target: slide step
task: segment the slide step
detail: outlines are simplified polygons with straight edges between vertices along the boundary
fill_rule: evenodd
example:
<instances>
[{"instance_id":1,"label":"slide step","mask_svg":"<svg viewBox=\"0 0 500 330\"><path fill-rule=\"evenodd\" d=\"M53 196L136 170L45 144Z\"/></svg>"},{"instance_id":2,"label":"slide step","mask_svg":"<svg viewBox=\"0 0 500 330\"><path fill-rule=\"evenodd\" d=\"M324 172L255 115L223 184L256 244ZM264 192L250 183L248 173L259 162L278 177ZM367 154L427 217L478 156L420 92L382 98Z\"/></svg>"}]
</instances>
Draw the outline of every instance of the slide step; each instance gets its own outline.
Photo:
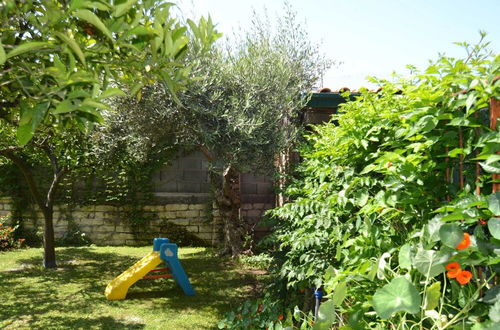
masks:
<instances>
[{"instance_id":1,"label":"slide step","mask_svg":"<svg viewBox=\"0 0 500 330\"><path fill-rule=\"evenodd\" d=\"M150 272L156 272L163 271L167 271L170 269L167 267L163 268L159 268L151 270Z\"/></svg>"},{"instance_id":2,"label":"slide step","mask_svg":"<svg viewBox=\"0 0 500 330\"><path fill-rule=\"evenodd\" d=\"M167 278L171 278L174 276L171 274L160 274L158 275L152 275L144 276L143 279L150 279Z\"/></svg>"}]
</instances>

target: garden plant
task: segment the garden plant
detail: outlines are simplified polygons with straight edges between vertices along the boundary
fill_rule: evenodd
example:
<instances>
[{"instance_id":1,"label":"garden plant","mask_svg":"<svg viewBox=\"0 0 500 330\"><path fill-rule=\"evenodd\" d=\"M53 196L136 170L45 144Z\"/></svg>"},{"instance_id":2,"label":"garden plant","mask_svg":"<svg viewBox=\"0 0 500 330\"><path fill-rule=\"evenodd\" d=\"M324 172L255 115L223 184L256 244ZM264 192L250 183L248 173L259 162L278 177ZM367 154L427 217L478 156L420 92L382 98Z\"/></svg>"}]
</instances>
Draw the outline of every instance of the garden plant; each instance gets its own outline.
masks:
<instances>
[{"instance_id":1,"label":"garden plant","mask_svg":"<svg viewBox=\"0 0 500 330\"><path fill-rule=\"evenodd\" d=\"M300 151L303 161L298 167L294 181L285 189L290 202L270 212L276 228L271 241L277 241L275 256L275 280L263 300L247 303L220 323L221 328L261 328L368 329L497 329L500 325L500 298L498 285L500 234L500 195L498 185L500 138L495 116L488 117L500 101L500 56L489 51L482 40L478 45L460 44L466 50L466 58L458 59L442 56L421 73L415 69L410 77L399 77L393 82L372 79L382 88L377 92L362 89L353 101L344 103L330 123L314 127ZM316 319L312 313L314 289L322 289L326 296Z\"/></svg>"}]
</instances>

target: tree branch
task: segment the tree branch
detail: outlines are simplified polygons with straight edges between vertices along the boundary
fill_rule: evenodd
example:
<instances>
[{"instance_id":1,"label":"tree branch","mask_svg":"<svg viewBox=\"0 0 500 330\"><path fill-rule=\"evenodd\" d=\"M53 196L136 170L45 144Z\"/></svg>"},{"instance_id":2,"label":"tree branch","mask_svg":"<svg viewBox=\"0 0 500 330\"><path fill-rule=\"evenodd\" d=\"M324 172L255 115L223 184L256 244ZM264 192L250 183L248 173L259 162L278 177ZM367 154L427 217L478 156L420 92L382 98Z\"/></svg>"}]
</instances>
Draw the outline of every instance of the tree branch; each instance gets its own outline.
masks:
<instances>
[{"instance_id":1,"label":"tree branch","mask_svg":"<svg viewBox=\"0 0 500 330\"><path fill-rule=\"evenodd\" d=\"M28 165L22 158L18 156L15 152L22 149L19 147L8 147L4 149L0 149L0 155L1 155L11 160L21 171L28 185L31 194L36 203L40 208L44 212L48 212L47 208L39 192L38 187L31 171Z\"/></svg>"},{"instance_id":2,"label":"tree branch","mask_svg":"<svg viewBox=\"0 0 500 330\"><path fill-rule=\"evenodd\" d=\"M215 157L213 155L208 149L207 147L203 145L199 145L198 147L199 149L205 156L210 162L214 161Z\"/></svg>"}]
</instances>

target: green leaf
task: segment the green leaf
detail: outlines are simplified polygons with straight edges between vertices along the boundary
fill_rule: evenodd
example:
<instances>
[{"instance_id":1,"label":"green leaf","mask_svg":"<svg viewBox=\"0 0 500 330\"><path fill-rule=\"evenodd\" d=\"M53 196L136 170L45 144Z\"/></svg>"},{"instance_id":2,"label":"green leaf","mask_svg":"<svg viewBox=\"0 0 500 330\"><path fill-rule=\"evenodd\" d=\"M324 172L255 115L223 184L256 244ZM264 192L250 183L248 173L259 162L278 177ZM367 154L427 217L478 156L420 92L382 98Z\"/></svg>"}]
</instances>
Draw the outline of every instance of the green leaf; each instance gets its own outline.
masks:
<instances>
[{"instance_id":1,"label":"green leaf","mask_svg":"<svg viewBox=\"0 0 500 330\"><path fill-rule=\"evenodd\" d=\"M74 16L89 23L93 25L98 29L112 41L114 41L114 40L111 33L100 19L92 12L88 10L84 9L79 9L74 12Z\"/></svg>"},{"instance_id":2,"label":"green leaf","mask_svg":"<svg viewBox=\"0 0 500 330\"><path fill-rule=\"evenodd\" d=\"M410 137L416 134L417 133L424 133L429 131L435 128L438 122L438 121L434 116L430 115L426 115L419 119L411 128L409 132L406 136L406 138Z\"/></svg>"},{"instance_id":3,"label":"green leaf","mask_svg":"<svg viewBox=\"0 0 500 330\"><path fill-rule=\"evenodd\" d=\"M476 100L476 95L474 93L470 93L467 98L466 101L466 110L469 110L475 102Z\"/></svg>"},{"instance_id":4,"label":"green leaf","mask_svg":"<svg viewBox=\"0 0 500 330\"><path fill-rule=\"evenodd\" d=\"M404 244L400 249L398 257L399 264L400 268L410 270L412 262L411 261L411 245L409 244Z\"/></svg>"},{"instance_id":5,"label":"green leaf","mask_svg":"<svg viewBox=\"0 0 500 330\"><path fill-rule=\"evenodd\" d=\"M110 108L109 106L103 103L95 101L89 98L88 98L83 101L82 106L88 106L93 108L97 108L109 110Z\"/></svg>"},{"instance_id":6,"label":"green leaf","mask_svg":"<svg viewBox=\"0 0 500 330\"><path fill-rule=\"evenodd\" d=\"M454 248L464 239L464 234L463 232L458 225L454 224L443 224L439 230L439 236L443 244L449 247Z\"/></svg>"},{"instance_id":7,"label":"green leaf","mask_svg":"<svg viewBox=\"0 0 500 330\"><path fill-rule=\"evenodd\" d=\"M77 106L69 99L68 99L61 101L51 112L54 114L59 114L68 113L76 110L77 108Z\"/></svg>"},{"instance_id":8,"label":"green leaf","mask_svg":"<svg viewBox=\"0 0 500 330\"><path fill-rule=\"evenodd\" d=\"M497 300L494 305L490 307L489 313L488 315L492 321L496 322L500 322L500 300Z\"/></svg>"},{"instance_id":9,"label":"green leaf","mask_svg":"<svg viewBox=\"0 0 500 330\"><path fill-rule=\"evenodd\" d=\"M119 17L127 13L131 8L137 1L138 0L129 0L124 3L115 6L115 8L113 14L114 17Z\"/></svg>"},{"instance_id":10,"label":"green leaf","mask_svg":"<svg viewBox=\"0 0 500 330\"><path fill-rule=\"evenodd\" d=\"M422 275L427 276L428 273L430 278L438 275L445 271L444 265L448 260L451 254L444 252L440 251L419 249L416 254L413 260L413 265Z\"/></svg>"},{"instance_id":11,"label":"green leaf","mask_svg":"<svg viewBox=\"0 0 500 330\"><path fill-rule=\"evenodd\" d=\"M485 303L492 304L499 300L500 300L500 285L496 285L486 291L481 301Z\"/></svg>"},{"instance_id":12,"label":"green leaf","mask_svg":"<svg viewBox=\"0 0 500 330\"><path fill-rule=\"evenodd\" d=\"M43 102L36 105L33 110L33 115L31 121L33 132L36 130L45 117L46 114L49 106L51 102Z\"/></svg>"},{"instance_id":13,"label":"green leaf","mask_svg":"<svg viewBox=\"0 0 500 330\"><path fill-rule=\"evenodd\" d=\"M492 236L497 239L500 239L500 218L492 218L488 220L488 228Z\"/></svg>"},{"instance_id":14,"label":"green leaf","mask_svg":"<svg viewBox=\"0 0 500 330\"><path fill-rule=\"evenodd\" d=\"M55 31L54 34L60 39L67 44L70 48L75 54L83 65L86 65L85 56L82 51L80 47L74 39L67 36L60 32Z\"/></svg>"},{"instance_id":15,"label":"green leaf","mask_svg":"<svg viewBox=\"0 0 500 330\"><path fill-rule=\"evenodd\" d=\"M335 304L331 299L321 304L318 312L318 316L313 326L313 330L329 330L336 319L335 308Z\"/></svg>"},{"instance_id":16,"label":"green leaf","mask_svg":"<svg viewBox=\"0 0 500 330\"><path fill-rule=\"evenodd\" d=\"M16 133L17 139L19 145L22 146L26 145L32 138L34 134L34 130L32 128L31 123L30 123L23 125L19 126Z\"/></svg>"},{"instance_id":17,"label":"green leaf","mask_svg":"<svg viewBox=\"0 0 500 330\"><path fill-rule=\"evenodd\" d=\"M156 34L155 30L154 29L143 26L138 26L126 32L126 35L133 35L140 36L147 35L152 36Z\"/></svg>"},{"instance_id":18,"label":"green leaf","mask_svg":"<svg viewBox=\"0 0 500 330\"><path fill-rule=\"evenodd\" d=\"M127 96L126 95L123 91L118 88L109 88L103 92L95 99L100 100L107 98L112 97L122 96L121 97Z\"/></svg>"},{"instance_id":19,"label":"green leaf","mask_svg":"<svg viewBox=\"0 0 500 330\"><path fill-rule=\"evenodd\" d=\"M492 212L494 216L500 215L500 191L497 191L489 196L488 199L488 209Z\"/></svg>"},{"instance_id":20,"label":"green leaf","mask_svg":"<svg viewBox=\"0 0 500 330\"><path fill-rule=\"evenodd\" d=\"M56 45L46 42L27 42L18 46L11 51L7 54L6 59L7 59L29 52L31 52L46 48L54 48Z\"/></svg>"},{"instance_id":21,"label":"green leaf","mask_svg":"<svg viewBox=\"0 0 500 330\"><path fill-rule=\"evenodd\" d=\"M498 162L493 163L491 164L487 164L483 162L481 162L479 163L484 170L489 173L495 174L499 174L500 172L500 166Z\"/></svg>"},{"instance_id":22,"label":"green leaf","mask_svg":"<svg viewBox=\"0 0 500 330\"><path fill-rule=\"evenodd\" d=\"M420 308L421 298L415 286L404 277L399 277L392 280L391 282L380 289L378 289L373 297L373 305L377 315L383 319L388 319L395 313L403 311L413 314L419 313Z\"/></svg>"},{"instance_id":23,"label":"green leaf","mask_svg":"<svg viewBox=\"0 0 500 330\"><path fill-rule=\"evenodd\" d=\"M338 284L334 290L332 295L331 298L335 306L340 306L343 302L347 294L347 281L343 281L339 283Z\"/></svg>"},{"instance_id":24,"label":"green leaf","mask_svg":"<svg viewBox=\"0 0 500 330\"><path fill-rule=\"evenodd\" d=\"M435 308L439 305L439 301L441 290L441 282L434 282L433 284L426 289L426 293L424 305L425 310L431 310Z\"/></svg>"},{"instance_id":25,"label":"green leaf","mask_svg":"<svg viewBox=\"0 0 500 330\"><path fill-rule=\"evenodd\" d=\"M0 66L1 66L5 63L6 59L7 59L5 50L1 42L0 43Z\"/></svg>"}]
</instances>

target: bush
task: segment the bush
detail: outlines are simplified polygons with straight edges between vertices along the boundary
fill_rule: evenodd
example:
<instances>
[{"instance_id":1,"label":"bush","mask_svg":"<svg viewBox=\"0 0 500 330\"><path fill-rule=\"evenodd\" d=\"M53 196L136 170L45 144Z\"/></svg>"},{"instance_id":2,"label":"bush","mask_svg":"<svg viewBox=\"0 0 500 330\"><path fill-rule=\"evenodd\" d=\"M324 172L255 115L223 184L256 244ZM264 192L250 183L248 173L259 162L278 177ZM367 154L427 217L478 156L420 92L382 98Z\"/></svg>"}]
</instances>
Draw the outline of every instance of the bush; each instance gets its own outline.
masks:
<instances>
[{"instance_id":1,"label":"bush","mask_svg":"<svg viewBox=\"0 0 500 330\"><path fill-rule=\"evenodd\" d=\"M7 217L0 217L0 251L11 250L9 249L20 248L23 244L25 239L21 238L17 239L15 237L15 233L17 226L13 227L5 224L9 221Z\"/></svg>"},{"instance_id":2,"label":"bush","mask_svg":"<svg viewBox=\"0 0 500 330\"><path fill-rule=\"evenodd\" d=\"M343 105L333 122L315 128L301 152L302 160L295 180L285 191L292 202L272 211L276 223L275 238L284 256L278 277L286 282L288 288L324 287L328 295L321 315L331 315L322 328L327 329L332 325L346 329L384 328L421 329L459 327L469 328L477 322L475 329L487 328L500 321L500 296L494 279L499 273L500 247L499 192L492 193L491 175L500 173L499 157L500 137L498 130L489 128L487 107L491 98L500 96L500 56L493 57L483 46L466 46L468 56L464 59L441 57L424 72L393 82L372 80L381 84L382 90L378 93L363 90L356 100Z\"/></svg>"},{"instance_id":3,"label":"bush","mask_svg":"<svg viewBox=\"0 0 500 330\"><path fill-rule=\"evenodd\" d=\"M239 262L243 265L250 268L267 269L268 269L273 259L270 255L265 253L261 253L261 254L246 256L248 255L241 255L239 258Z\"/></svg>"}]
</instances>

